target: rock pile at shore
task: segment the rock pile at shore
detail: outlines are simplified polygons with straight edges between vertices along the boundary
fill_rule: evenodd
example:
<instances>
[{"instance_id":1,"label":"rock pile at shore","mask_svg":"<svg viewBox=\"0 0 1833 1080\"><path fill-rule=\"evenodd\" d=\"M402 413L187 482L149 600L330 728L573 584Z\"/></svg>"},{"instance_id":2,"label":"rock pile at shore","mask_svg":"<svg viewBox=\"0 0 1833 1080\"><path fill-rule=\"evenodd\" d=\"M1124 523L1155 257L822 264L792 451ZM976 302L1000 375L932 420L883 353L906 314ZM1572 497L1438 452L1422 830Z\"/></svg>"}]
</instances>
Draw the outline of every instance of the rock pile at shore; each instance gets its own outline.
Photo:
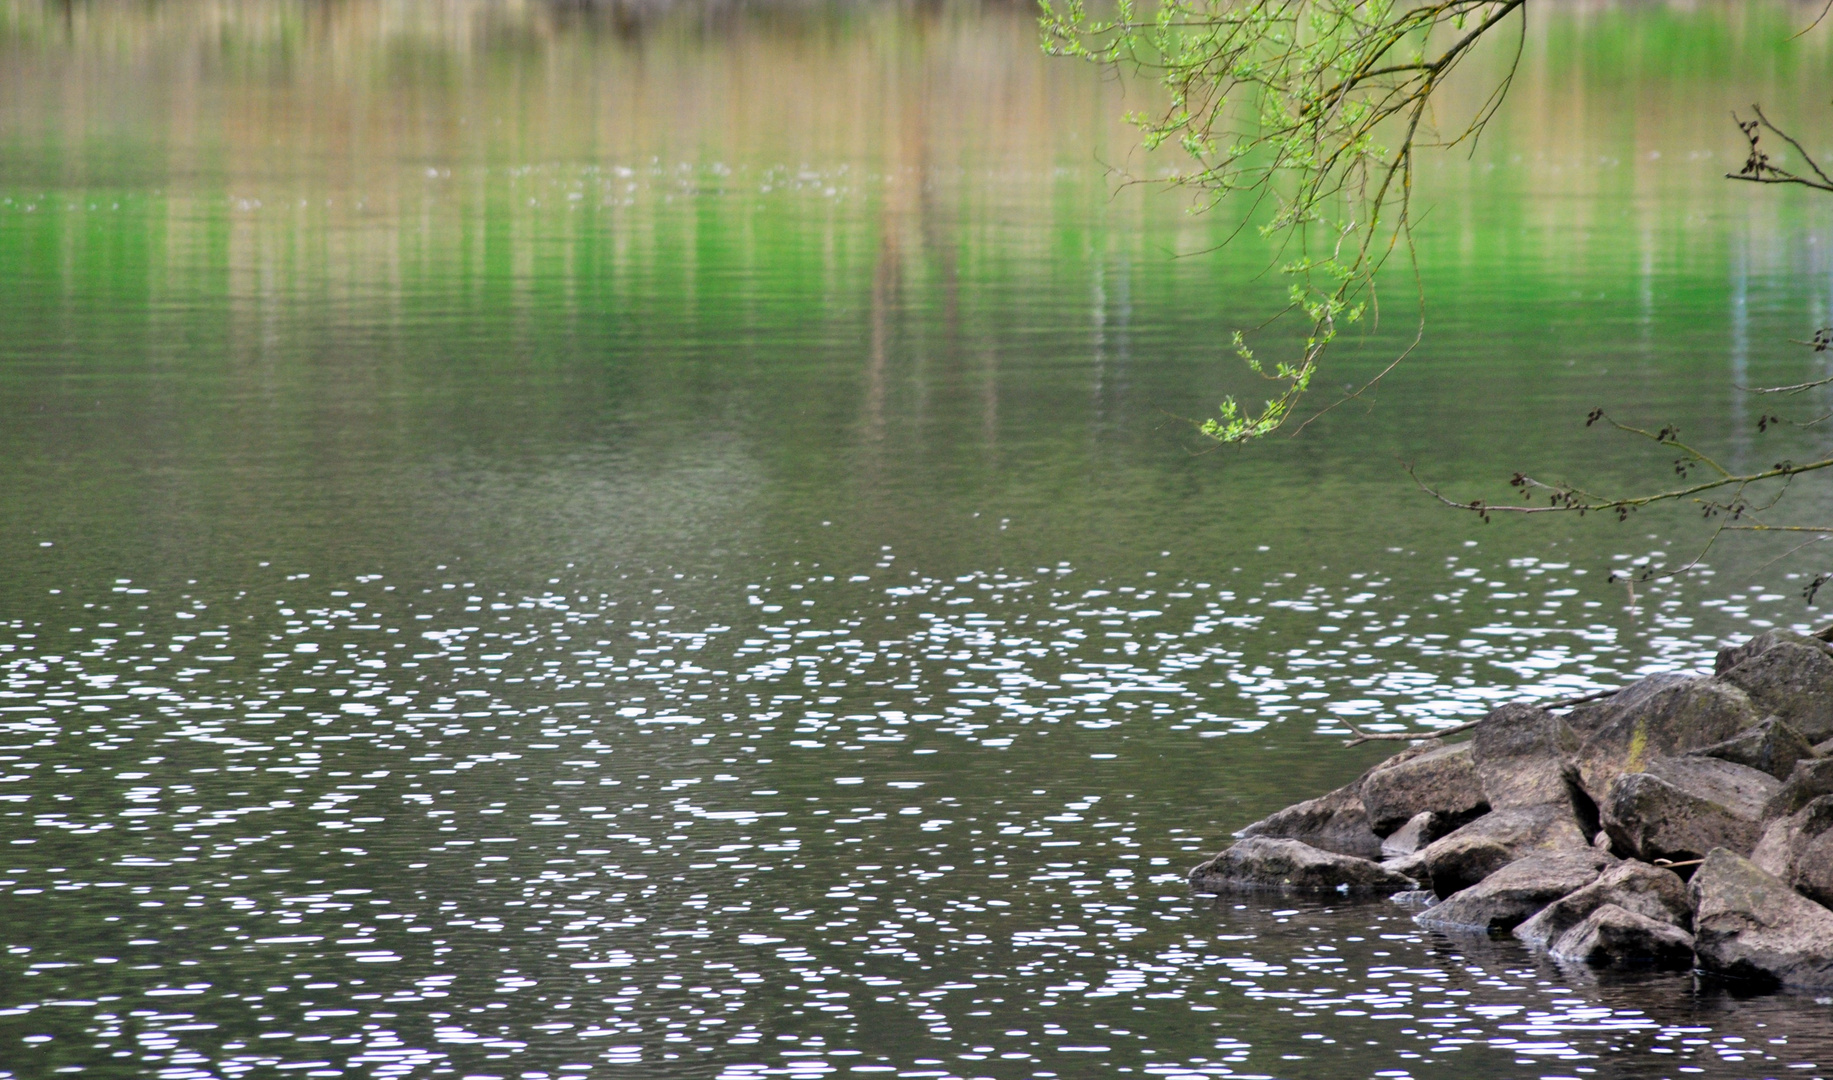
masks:
<instances>
[{"instance_id":1,"label":"rock pile at shore","mask_svg":"<svg viewBox=\"0 0 1833 1080\"><path fill-rule=\"evenodd\" d=\"M1192 887L1210 893L1260 889L1409 895L1429 905L1414 918L1424 926L1448 932L1509 933L1557 958L1602 966L1692 967L1721 976L1803 988L1833 988L1833 646L1821 639L1772 630L1719 654L1713 676L1656 675L1560 714L1533 705L1506 704L1475 724L1467 741L1419 743L1377 765L1344 788L1292 806L1239 830L1239 842L1190 871Z\"/></svg>"}]
</instances>

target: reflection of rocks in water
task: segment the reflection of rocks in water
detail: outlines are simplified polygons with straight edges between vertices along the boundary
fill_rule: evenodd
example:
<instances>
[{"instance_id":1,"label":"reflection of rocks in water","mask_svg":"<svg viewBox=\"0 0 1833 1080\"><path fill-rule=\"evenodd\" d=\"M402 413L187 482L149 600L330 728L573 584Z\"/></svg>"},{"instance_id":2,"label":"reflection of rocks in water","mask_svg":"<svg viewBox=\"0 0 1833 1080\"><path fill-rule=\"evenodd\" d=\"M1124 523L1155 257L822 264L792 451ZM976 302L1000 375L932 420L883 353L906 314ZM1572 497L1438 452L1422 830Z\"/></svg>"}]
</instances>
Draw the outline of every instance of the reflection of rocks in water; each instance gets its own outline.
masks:
<instances>
[{"instance_id":1,"label":"reflection of rocks in water","mask_svg":"<svg viewBox=\"0 0 1833 1080\"><path fill-rule=\"evenodd\" d=\"M1542 708L1506 704L1476 723L1470 742L1405 750L1338 791L1290 808L1242 830L1243 839L1190 873L1193 888L1220 893L1261 888L1400 893L1418 925L1444 933L1445 961L1520 964L1522 954L1489 936L1511 932L1564 975L1607 970L1693 969L1703 979L1758 987L1833 989L1833 835L1833 760L1809 741L1833 732L1833 649L1823 640L1771 630L1722 653L1713 678L1653 676L1561 718ZM1613 985L1669 987L1674 983L1643 977ZM1467 822L1428 841L1425 833L1452 819ZM1385 863L1362 858L1372 847Z\"/></svg>"}]
</instances>

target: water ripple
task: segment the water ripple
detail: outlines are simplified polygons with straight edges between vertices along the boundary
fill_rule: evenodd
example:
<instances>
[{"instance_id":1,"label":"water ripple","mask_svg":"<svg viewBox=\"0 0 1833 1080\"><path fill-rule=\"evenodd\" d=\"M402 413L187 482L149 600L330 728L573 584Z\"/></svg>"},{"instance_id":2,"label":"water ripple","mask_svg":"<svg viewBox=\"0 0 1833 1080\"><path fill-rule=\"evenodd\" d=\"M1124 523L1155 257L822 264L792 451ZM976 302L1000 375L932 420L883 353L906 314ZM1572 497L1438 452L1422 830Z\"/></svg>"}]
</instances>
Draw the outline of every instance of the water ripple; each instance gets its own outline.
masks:
<instances>
[{"instance_id":1,"label":"water ripple","mask_svg":"<svg viewBox=\"0 0 1833 1080\"><path fill-rule=\"evenodd\" d=\"M7 808L5 1038L15 1061L82 1068L115 1060L169 1077L250 1073L561 1076L611 1064L718 1068L719 1075L1053 1076L1103 1069L1166 1076L1334 1075L1377 1050L1398 1065L1380 1075L1455 1075L1478 1052L1488 1067L1657 1076L1669 1060L1729 1074L1750 1061L1811 1070L1828 1046L1789 999L1734 1000L1668 975L1614 981L1558 969L1503 942L1456 942L1417 930L1401 907L1193 900L1181 872L1248 812L1192 817L1185 792L1132 785L1138 763L1205 751L1181 777L1221 767L1221 790L1256 783L1251 757L1292 741L1281 729L1341 733L1337 718L1394 730L1459 721L1507 698L1571 693L1622 681L1651 666L1703 664L1720 637L1765 622L1762 596L1688 608L1681 585L1642 600L1668 613L1652 631L1621 621L1571 565L1526 559L1495 565L1451 559L1440 591L1409 604L1372 572L1331 584L1232 570L1214 580L1081 581L1070 566L931 577L877 563L854 574L791 571L737 588L690 581L510 592L476 580L363 576L337 584L281 572L230 595L115 582L104 590L58 589L56 616L6 626L0 783ZM1246 772L1206 753L1212 737L1240 743Z\"/></svg>"}]
</instances>

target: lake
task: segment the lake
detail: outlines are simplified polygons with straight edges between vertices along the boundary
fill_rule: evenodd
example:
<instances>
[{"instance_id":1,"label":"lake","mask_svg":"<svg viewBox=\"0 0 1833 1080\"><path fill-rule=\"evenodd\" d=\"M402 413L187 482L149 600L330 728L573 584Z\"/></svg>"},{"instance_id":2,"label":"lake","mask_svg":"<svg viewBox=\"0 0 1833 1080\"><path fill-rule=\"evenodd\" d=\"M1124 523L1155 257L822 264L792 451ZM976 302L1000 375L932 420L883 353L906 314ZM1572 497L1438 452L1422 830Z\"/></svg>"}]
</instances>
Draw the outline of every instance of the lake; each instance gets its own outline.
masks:
<instances>
[{"instance_id":1,"label":"lake","mask_svg":"<svg viewBox=\"0 0 1833 1080\"><path fill-rule=\"evenodd\" d=\"M1754 103L1822 146L1833 40L1802 4L1536 5L1513 92L1476 149L1422 158L1417 203L1424 342L1377 390L1261 447L1212 452L1189 429L1226 394L1257 395L1228 338L1277 311L1285 283L1231 209L1192 215L1187 194L1121 182L1172 163L1140 151L1121 114L1158 101L1154 88L1042 54L1025 4L409 2L0 0L0 939L0 1076L755 1077L1815 1077L1833 1068L1828 999L1743 994L1684 975L1592 975L1501 942L1430 934L1392 902L1190 895L1183 874L1250 820L1349 780L1395 747L1343 747L1344 720L1394 732L1462 722L1503 701L1583 693L1656 671L1709 667L1713 650L1763 627L1820 625L1801 593L1826 557L1759 538L1722 540L1693 574L1628 590L1611 571L1690 560L1711 535L1695 510L1483 523L1424 496L1403 466L1460 496L1507 501L1518 468L1622 490L1667 482L1672 452L1584 425L1591 407L1686 438L1740 467L1821 452L1821 434L1759 422L1833 410L1824 388L1776 404L1739 387L1826 377L1826 356L1788 343L1833 320L1833 199L1723 180L1745 154L1728 112ZM1404 270L1386 280L1382 323L1345 337L1326 369L1319 408L1378 371L1415 333L1415 286ZM1494 51L1447 88L1446 123L1475 106L1508 59ZM1804 480L1786 520L1826 521L1833 497Z\"/></svg>"}]
</instances>

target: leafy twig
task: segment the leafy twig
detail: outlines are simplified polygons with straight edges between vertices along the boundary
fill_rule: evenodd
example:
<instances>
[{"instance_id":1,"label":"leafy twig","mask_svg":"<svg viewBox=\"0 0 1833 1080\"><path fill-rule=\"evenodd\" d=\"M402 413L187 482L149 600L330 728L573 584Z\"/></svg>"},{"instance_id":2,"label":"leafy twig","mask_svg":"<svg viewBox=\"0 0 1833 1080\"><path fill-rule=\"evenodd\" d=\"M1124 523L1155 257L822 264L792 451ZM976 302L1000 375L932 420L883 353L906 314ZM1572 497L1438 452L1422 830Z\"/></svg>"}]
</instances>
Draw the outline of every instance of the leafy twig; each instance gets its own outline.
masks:
<instances>
[{"instance_id":1,"label":"leafy twig","mask_svg":"<svg viewBox=\"0 0 1833 1080\"><path fill-rule=\"evenodd\" d=\"M1191 164L1163 182L1200 191L1197 209L1206 209L1235 194L1270 203L1274 213L1258 231L1295 256L1281 268L1292 277L1288 301L1311 322L1302 346L1290 360L1267 365L1237 333L1234 350L1250 369L1278 385L1258 410L1228 397L1198 431L1222 444L1249 441L1287 426L1312 384L1322 357L1343 327L1360 321L1375 300L1374 277L1393 254L1412 254L1410 205L1415 154L1423 146L1451 147L1477 139L1502 101L1522 53L1461 130L1441 138L1426 123L1430 101L1443 82L1480 42L1525 6L1524 0L1163 0L1152 16L1141 13L1136 0L1117 0L1111 19L1092 17L1084 0L1043 0L1042 28L1046 52L1155 73L1169 94L1167 107L1154 115L1132 114L1148 150L1172 141ZM1376 136L1397 135L1391 146Z\"/></svg>"}]
</instances>

